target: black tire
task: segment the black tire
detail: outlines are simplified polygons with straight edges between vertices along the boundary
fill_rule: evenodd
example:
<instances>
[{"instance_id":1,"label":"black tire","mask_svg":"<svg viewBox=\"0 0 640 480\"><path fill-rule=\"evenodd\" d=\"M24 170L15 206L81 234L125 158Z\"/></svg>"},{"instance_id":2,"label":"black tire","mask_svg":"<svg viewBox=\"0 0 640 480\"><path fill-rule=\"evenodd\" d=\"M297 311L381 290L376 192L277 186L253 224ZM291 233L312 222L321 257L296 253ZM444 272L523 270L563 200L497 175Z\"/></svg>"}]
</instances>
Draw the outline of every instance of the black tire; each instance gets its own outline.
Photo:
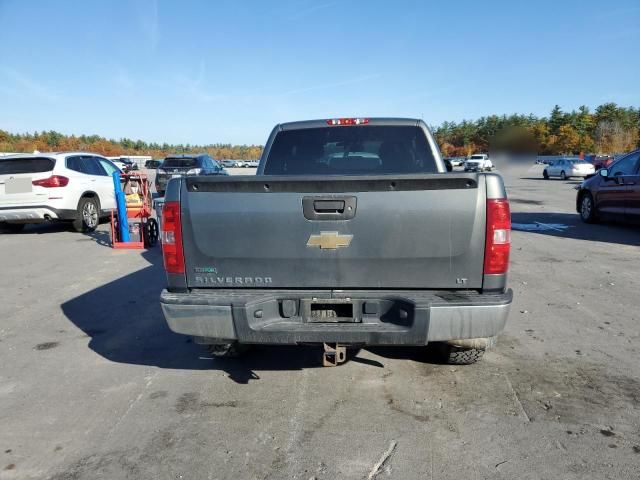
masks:
<instances>
[{"instance_id":1,"label":"black tire","mask_svg":"<svg viewBox=\"0 0 640 480\"><path fill-rule=\"evenodd\" d=\"M95 197L82 197L79 202L75 218L72 223L74 230L81 233L93 232L98 227L100 219L100 207L98 199Z\"/></svg>"},{"instance_id":2,"label":"black tire","mask_svg":"<svg viewBox=\"0 0 640 480\"><path fill-rule=\"evenodd\" d=\"M543 172L543 177L546 181L547 180L549 179L549 176L547 171L546 168Z\"/></svg>"},{"instance_id":3,"label":"black tire","mask_svg":"<svg viewBox=\"0 0 640 480\"><path fill-rule=\"evenodd\" d=\"M579 212L581 220L586 223L595 223L597 220L597 214L594 201L592 195L586 191L580 198L580 208Z\"/></svg>"},{"instance_id":4,"label":"black tire","mask_svg":"<svg viewBox=\"0 0 640 480\"><path fill-rule=\"evenodd\" d=\"M8 233L20 233L24 228L26 224L0 222L0 231Z\"/></svg>"},{"instance_id":5,"label":"black tire","mask_svg":"<svg viewBox=\"0 0 640 480\"><path fill-rule=\"evenodd\" d=\"M143 237L145 249L156 245L159 237L159 230L158 223L155 218L150 218L144 223Z\"/></svg>"},{"instance_id":6,"label":"black tire","mask_svg":"<svg viewBox=\"0 0 640 480\"><path fill-rule=\"evenodd\" d=\"M444 345L444 362L451 365L464 365L473 364L481 360L485 351L485 349L467 348L449 345Z\"/></svg>"},{"instance_id":7,"label":"black tire","mask_svg":"<svg viewBox=\"0 0 640 480\"><path fill-rule=\"evenodd\" d=\"M560 175L560 179L564 181L565 179L566 181L567 177L565 171L561 171Z\"/></svg>"},{"instance_id":8,"label":"black tire","mask_svg":"<svg viewBox=\"0 0 640 480\"><path fill-rule=\"evenodd\" d=\"M247 345L240 344L237 342L231 342L233 343L217 344L213 344L207 346L209 352L213 357L218 358L237 358L241 356L249 350Z\"/></svg>"}]
</instances>

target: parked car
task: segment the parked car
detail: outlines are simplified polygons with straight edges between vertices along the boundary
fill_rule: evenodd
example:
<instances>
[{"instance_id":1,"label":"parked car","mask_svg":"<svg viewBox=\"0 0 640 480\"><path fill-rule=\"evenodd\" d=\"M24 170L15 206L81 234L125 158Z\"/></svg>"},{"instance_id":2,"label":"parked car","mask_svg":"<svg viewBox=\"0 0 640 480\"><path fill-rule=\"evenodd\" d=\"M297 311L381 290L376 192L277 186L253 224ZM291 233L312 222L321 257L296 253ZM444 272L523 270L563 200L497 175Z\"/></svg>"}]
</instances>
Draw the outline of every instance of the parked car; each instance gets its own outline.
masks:
<instances>
[{"instance_id":1,"label":"parked car","mask_svg":"<svg viewBox=\"0 0 640 480\"><path fill-rule=\"evenodd\" d=\"M252 161L247 161L246 163L249 168L257 168L259 164L259 161L255 160L250 160Z\"/></svg>"},{"instance_id":2,"label":"parked car","mask_svg":"<svg viewBox=\"0 0 640 480\"><path fill-rule=\"evenodd\" d=\"M473 172L492 171L493 167L492 163L487 154L473 154L464 164L464 172Z\"/></svg>"},{"instance_id":3,"label":"parked car","mask_svg":"<svg viewBox=\"0 0 640 480\"><path fill-rule=\"evenodd\" d=\"M112 173L120 170L112 162L101 156L84 152L68 152L64 153L47 153L15 155L0 158L0 227L6 231L19 232L26 224L53 221L69 221L77 231L84 232L95 230L101 217L106 217L115 206L115 197Z\"/></svg>"},{"instance_id":4,"label":"parked car","mask_svg":"<svg viewBox=\"0 0 640 480\"><path fill-rule=\"evenodd\" d=\"M578 190L576 201L576 208L582 220L587 223L592 223L602 219L616 219L635 223L640 222L640 148L618 159L610 167L600 169L596 175L583 181Z\"/></svg>"},{"instance_id":5,"label":"parked car","mask_svg":"<svg viewBox=\"0 0 640 480\"><path fill-rule=\"evenodd\" d=\"M587 160L594 166L596 170L603 168L608 168L615 160L613 156L609 155L594 155Z\"/></svg>"},{"instance_id":6,"label":"parked car","mask_svg":"<svg viewBox=\"0 0 640 480\"><path fill-rule=\"evenodd\" d=\"M548 179L552 177L558 177L563 180L573 177L586 177L595 173L595 168L591 163L578 159L557 159L543 170L543 178Z\"/></svg>"},{"instance_id":7,"label":"parked car","mask_svg":"<svg viewBox=\"0 0 640 480\"><path fill-rule=\"evenodd\" d=\"M238 168L242 167L242 165L241 161L231 159L221 160L222 165L227 168Z\"/></svg>"},{"instance_id":8,"label":"parked car","mask_svg":"<svg viewBox=\"0 0 640 480\"><path fill-rule=\"evenodd\" d=\"M122 172L128 172L134 170L139 170L138 165L127 157L122 157L118 158L113 158L109 160L114 163Z\"/></svg>"},{"instance_id":9,"label":"parked car","mask_svg":"<svg viewBox=\"0 0 640 480\"><path fill-rule=\"evenodd\" d=\"M326 365L344 362L346 345L420 345L439 341L449 363L472 363L478 360L504 327L512 300L512 291L506 287L510 241L510 212L502 177L488 173L442 175L446 169L431 133L422 119L361 119L346 118L289 123L275 126L256 176L230 176L223 179L182 177L168 185L162 217L163 254L168 285L159 298L168 325L174 332L194 336L216 356L232 355L242 343L283 344L324 343ZM248 238L264 239L252 243L248 254Z\"/></svg>"},{"instance_id":10,"label":"parked car","mask_svg":"<svg viewBox=\"0 0 640 480\"><path fill-rule=\"evenodd\" d=\"M465 162L465 159L460 157L452 157L448 158L445 158L445 160L448 160L452 166L453 167L463 166Z\"/></svg>"},{"instance_id":11,"label":"parked car","mask_svg":"<svg viewBox=\"0 0 640 480\"><path fill-rule=\"evenodd\" d=\"M155 184L156 191L163 196L168 183L171 178L180 177L184 175L227 175L226 170L214 159L206 154L200 154L198 155L176 155L165 158L156 171Z\"/></svg>"},{"instance_id":12,"label":"parked car","mask_svg":"<svg viewBox=\"0 0 640 480\"><path fill-rule=\"evenodd\" d=\"M157 169L161 163L161 160L147 160L145 163L145 168L148 169Z\"/></svg>"}]
</instances>

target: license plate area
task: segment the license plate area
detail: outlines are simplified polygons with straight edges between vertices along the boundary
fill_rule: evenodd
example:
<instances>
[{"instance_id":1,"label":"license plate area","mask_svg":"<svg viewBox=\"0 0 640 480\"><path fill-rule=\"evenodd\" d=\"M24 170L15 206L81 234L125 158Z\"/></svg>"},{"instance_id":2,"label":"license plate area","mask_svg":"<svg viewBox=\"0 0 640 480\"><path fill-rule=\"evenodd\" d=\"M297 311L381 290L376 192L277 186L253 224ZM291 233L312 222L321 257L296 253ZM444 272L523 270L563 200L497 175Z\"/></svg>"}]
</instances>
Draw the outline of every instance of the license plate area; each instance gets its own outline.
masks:
<instances>
[{"instance_id":1,"label":"license plate area","mask_svg":"<svg viewBox=\"0 0 640 480\"><path fill-rule=\"evenodd\" d=\"M352 303L342 302L338 303L328 302L311 302L309 311L308 322L315 323L330 323L351 322L355 322L359 321L354 317L354 307Z\"/></svg>"},{"instance_id":2,"label":"license plate area","mask_svg":"<svg viewBox=\"0 0 640 480\"><path fill-rule=\"evenodd\" d=\"M32 193L32 180L30 177L24 178L10 178L5 181L5 194Z\"/></svg>"}]
</instances>

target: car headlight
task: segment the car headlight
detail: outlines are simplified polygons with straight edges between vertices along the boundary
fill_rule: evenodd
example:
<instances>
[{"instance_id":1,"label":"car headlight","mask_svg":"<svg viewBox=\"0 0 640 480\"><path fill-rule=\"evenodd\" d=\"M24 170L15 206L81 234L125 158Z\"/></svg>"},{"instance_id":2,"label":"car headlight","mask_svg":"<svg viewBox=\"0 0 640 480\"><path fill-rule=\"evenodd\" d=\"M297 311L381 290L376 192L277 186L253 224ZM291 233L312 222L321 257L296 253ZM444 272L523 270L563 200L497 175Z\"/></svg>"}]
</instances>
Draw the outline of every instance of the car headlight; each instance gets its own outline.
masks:
<instances>
[{"instance_id":1,"label":"car headlight","mask_svg":"<svg viewBox=\"0 0 640 480\"><path fill-rule=\"evenodd\" d=\"M200 168L194 168L187 171L187 175L198 175L200 174L202 169Z\"/></svg>"}]
</instances>

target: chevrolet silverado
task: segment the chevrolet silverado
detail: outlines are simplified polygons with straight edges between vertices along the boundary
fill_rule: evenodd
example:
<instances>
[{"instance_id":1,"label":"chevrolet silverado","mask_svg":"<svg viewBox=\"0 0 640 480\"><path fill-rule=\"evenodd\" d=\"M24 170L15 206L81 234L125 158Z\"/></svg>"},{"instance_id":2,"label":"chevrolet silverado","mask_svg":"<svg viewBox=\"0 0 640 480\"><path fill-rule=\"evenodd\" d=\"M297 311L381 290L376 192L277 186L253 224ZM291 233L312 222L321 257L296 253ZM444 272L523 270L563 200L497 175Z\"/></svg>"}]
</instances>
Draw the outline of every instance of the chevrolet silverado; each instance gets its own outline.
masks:
<instances>
[{"instance_id":1,"label":"chevrolet silverado","mask_svg":"<svg viewBox=\"0 0 640 480\"><path fill-rule=\"evenodd\" d=\"M423 120L384 118L340 118L277 124L268 139L255 176L187 176L169 180L162 215L163 254L168 286L161 294L161 307L171 330L192 336L218 356L232 356L244 344L323 344L325 365L335 365L346 360L346 348L370 345L423 346L438 341L449 363L463 364L476 362L504 328L512 300L512 291L506 287L510 247L510 210L501 176L491 173L447 173L438 146Z\"/></svg>"}]
</instances>

